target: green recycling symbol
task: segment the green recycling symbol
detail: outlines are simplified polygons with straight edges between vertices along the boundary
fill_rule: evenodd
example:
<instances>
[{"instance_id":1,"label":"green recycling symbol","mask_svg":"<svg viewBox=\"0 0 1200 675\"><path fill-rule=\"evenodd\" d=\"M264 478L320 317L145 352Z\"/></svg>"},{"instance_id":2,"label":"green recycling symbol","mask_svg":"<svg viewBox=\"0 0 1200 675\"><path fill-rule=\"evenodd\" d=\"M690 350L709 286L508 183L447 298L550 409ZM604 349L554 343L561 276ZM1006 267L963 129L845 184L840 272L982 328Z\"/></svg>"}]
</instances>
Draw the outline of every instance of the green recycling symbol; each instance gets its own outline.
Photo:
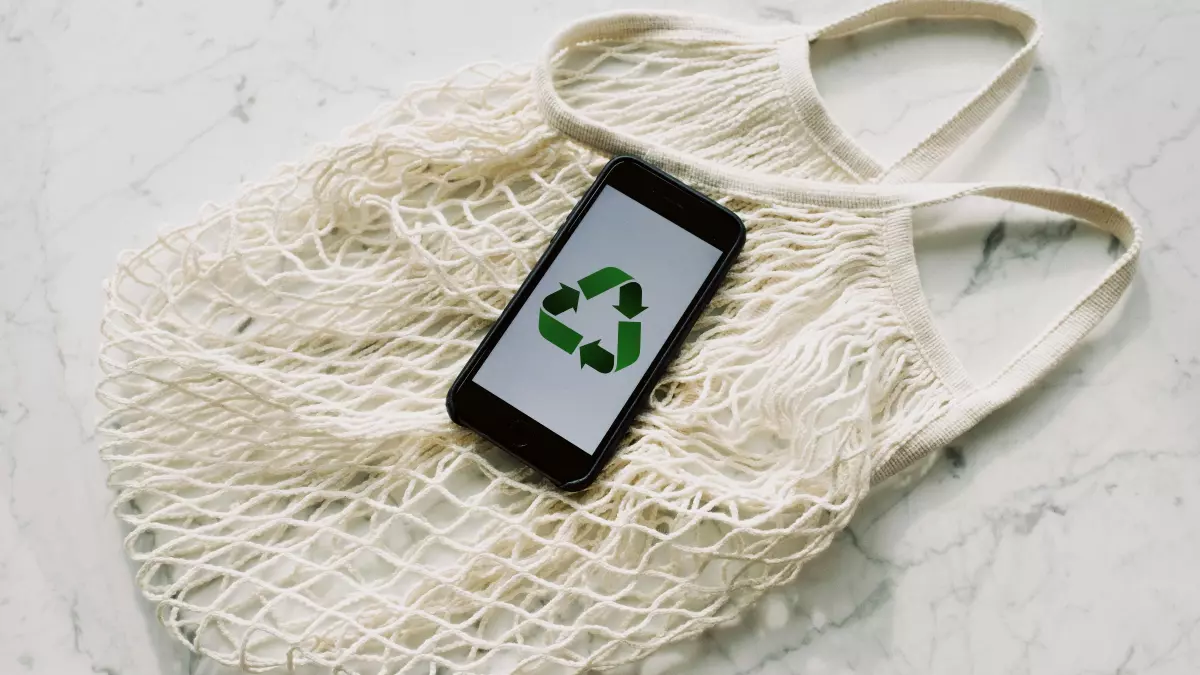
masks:
<instances>
[{"instance_id":1,"label":"green recycling symbol","mask_svg":"<svg viewBox=\"0 0 1200 675\"><path fill-rule=\"evenodd\" d=\"M579 290L560 282L560 288L544 298L539 316L539 333L548 341L569 354L579 349L580 367L590 367L600 373L608 373L621 370L637 361L640 354L641 322L632 320L646 309L642 304L642 287L628 274L617 267L605 267L579 280ZM619 286L618 304L612 306L626 319L618 322L616 355L600 346L600 339L582 345L583 336L558 319L561 314L578 309L580 292L589 300Z\"/></svg>"}]
</instances>

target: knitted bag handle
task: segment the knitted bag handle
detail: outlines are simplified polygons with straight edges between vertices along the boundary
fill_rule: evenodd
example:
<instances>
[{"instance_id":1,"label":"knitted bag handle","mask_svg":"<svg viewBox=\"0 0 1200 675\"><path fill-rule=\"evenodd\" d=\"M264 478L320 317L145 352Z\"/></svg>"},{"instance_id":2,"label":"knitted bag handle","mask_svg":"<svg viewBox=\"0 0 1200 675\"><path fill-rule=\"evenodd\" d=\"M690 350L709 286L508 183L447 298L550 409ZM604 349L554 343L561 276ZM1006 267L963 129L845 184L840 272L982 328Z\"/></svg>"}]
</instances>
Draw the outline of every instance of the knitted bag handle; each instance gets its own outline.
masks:
<instances>
[{"instance_id":1,"label":"knitted bag handle","mask_svg":"<svg viewBox=\"0 0 1200 675\"><path fill-rule=\"evenodd\" d=\"M910 201L906 206L917 207L942 203L968 196L982 196L1036 207L1078 219L1116 238L1126 250L1083 295L993 377L983 385L974 385L936 422L916 432L903 448L877 469L874 478L876 482L890 476L928 452L944 446L995 410L1019 396L1060 363L1065 357L1115 306L1131 282L1142 243L1141 229L1127 213L1109 202L1066 189L1012 184L945 185L913 184L903 188L901 194Z\"/></svg>"},{"instance_id":2,"label":"knitted bag handle","mask_svg":"<svg viewBox=\"0 0 1200 675\"><path fill-rule=\"evenodd\" d=\"M990 21L1016 30L1024 40L1022 48L1008 60L998 73L949 119L878 176L873 182L905 183L921 178L942 162L990 117L1017 89L1034 64L1036 48L1043 34L1035 18L1022 10L1003 2L988 0L892 0L875 6L819 29L809 37L813 40L844 37L892 21L917 18L970 19ZM802 76L811 77L811 72L805 63Z\"/></svg>"},{"instance_id":3,"label":"knitted bag handle","mask_svg":"<svg viewBox=\"0 0 1200 675\"><path fill-rule=\"evenodd\" d=\"M568 48L596 41L669 37L678 40L713 41L754 44L776 42L780 61L781 82L819 146L847 172L866 182L904 182L924 175L962 144L1017 88L1033 64L1035 47L1042 34L1035 19L1019 9L995 0L891 0L808 33L800 33L795 26L749 26L713 17L670 12L619 12L588 17L567 26L550 40L539 64L535 81L542 110L551 126L580 141L615 154L633 154L675 167L708 163L703 160L620 132L589 118L562 100L554 86L554 58ZM959 18L987 20L1016 29L1025 39L1025 46L962 108L887 170L858 145L855 140L831 119L817 92L808 63L808 44L810 40L839 38L892 21L913 18Z\"/></svg>"}]
</instances>

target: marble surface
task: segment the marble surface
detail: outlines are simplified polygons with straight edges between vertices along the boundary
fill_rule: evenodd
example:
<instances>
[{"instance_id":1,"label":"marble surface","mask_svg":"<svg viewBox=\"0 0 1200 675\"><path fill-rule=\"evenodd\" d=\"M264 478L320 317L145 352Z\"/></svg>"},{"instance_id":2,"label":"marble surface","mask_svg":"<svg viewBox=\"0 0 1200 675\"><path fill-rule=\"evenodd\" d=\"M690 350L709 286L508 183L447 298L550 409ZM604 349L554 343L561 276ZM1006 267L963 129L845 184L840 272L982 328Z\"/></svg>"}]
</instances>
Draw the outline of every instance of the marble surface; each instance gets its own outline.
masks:
<instances>
[{"instance_id":1,"label":"marble surface","mask_svg":"<svg viewBox=\"0 0 1200 675\"><path fill-rule=\"evenodd\" d=\"M1047 35L1038 67L1019 100L938 175L964 179L1006 178L1066 185L1104 195L1129 208L1148 228L1141 272L1120 312L1045 383L947 449L922 481L881 492L857 515L851 528L796 584L771 596L741 625L658 655L637 669L648 675L820 673L1194 673L1200 671L1200 400L1200 240L1197 159L1200 155L1199 4L1192 0L1048 0L1027 4L1044 19ZM101 285L119 250L146 244L157 228L187 221L206 200L226 200L238 186L362 118L414 79L431 79L478 59L531 60L548 34L568 19L628 2L395 3L382 0L270 0L169 3L0 0L0 533L0 673L144 675L225 672L169 639L136 591L92 431ZM1062 223L1033 226L983 211L927 213L919 241L922 274L940 323L973 370L994 370L1107 264L1107 240ZM917 23L816 49L817 80L836 115L882 157L892 157L951 110L1015 48L1015 37L987 27ZM848 0L645 2L763 22L817 22L866 3Z\"/></svg>"}]
</instances>

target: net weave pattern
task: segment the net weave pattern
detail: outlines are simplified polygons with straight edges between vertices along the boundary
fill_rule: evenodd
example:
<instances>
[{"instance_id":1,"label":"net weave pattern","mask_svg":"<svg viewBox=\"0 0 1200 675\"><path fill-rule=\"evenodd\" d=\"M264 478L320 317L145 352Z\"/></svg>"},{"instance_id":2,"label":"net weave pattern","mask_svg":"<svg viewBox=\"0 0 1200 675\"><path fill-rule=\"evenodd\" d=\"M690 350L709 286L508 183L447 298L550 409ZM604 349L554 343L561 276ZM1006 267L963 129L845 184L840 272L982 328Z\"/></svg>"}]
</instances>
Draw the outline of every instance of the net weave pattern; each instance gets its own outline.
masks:
<instances>
[{"instance_id":1,"label":"net weave pattern","mask_svg":"<svg viewBox=\"0 0 1200 675\"><path fill-rule=\"evenodd\" d=\"M787 582L842 529L867 491L879 457L947 407L950 397L924 362L892 300L881 237L883 215L776 205L713 195L742 216L750 233L743 253L614 458L590 490L562 494L448 419L443 399L454 377L607 158L548 128L537 110L528 72L474 67L442 82L415 89L331 146L324 146L122 260L108 289L102 356L103 447L141 587L175 637L221 663L259 670L314 662L356 673L575 672L633 662L662 646L732 620L764 591ZM703 45L683 62L665 45L649 51L597 44L593 57L562 65L563 95L618 127L749 168L778 173L821 173L814 155L772 115L739 115L733 99L768 89L769 57L748 47ZM612 66L621 71L627 98L602 97Z\"/></svg>"}]
</instances>

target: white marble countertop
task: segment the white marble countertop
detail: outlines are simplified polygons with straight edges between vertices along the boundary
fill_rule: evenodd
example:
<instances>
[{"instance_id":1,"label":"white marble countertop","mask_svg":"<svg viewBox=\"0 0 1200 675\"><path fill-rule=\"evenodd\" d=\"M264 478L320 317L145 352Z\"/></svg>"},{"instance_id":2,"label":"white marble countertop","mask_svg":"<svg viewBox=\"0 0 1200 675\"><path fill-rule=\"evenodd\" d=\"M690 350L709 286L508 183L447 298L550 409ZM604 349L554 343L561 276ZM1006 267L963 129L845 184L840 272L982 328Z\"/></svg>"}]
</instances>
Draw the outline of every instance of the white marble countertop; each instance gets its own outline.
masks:
<instances>
[{"instance_id":1,"label":"white marble countertop","mask_svg":"<svg viewBox=\"0 0 1200 675\"><path fill-rule=\"evenodd\" d=\"M943 178L1047 182L1099 193L1130 209L1148 229L1141 271L1118 315L1045 383L948 448L923 482L876 496L829 552L792 586L771 597L741 625L655 657L640 670L648 675L818 673L1200 673L1200 278L1200 169L1199 4L1192 0L1050 0L1026 3L1043 18L1047 33L1036 72L1006 117L938 173ZM227 199L238 186L364 117L415 79L433 79L472 61L531 61L553 29L575 16L634 3L625 0L399 3L378 0L176 2L0 2L0 544L0 673L147 675L222 671L168 638L136 590L92 431L101 286L120 250L147 244L158 227L187 221L205 201ZM1002 362L1106 266L1105 241L1069 227L1019 229L995 218L942 218L919 243L923 277L939 319L967 362L982 370ZM1015 49L1015 37L994 29L912 23L817 51L817 80L835 113L882 157L889 157L948 113ZM758 22L818 21L867 3L841 1L645 0L642 5L671 6Z\"/></svg>"}]
</instances>

